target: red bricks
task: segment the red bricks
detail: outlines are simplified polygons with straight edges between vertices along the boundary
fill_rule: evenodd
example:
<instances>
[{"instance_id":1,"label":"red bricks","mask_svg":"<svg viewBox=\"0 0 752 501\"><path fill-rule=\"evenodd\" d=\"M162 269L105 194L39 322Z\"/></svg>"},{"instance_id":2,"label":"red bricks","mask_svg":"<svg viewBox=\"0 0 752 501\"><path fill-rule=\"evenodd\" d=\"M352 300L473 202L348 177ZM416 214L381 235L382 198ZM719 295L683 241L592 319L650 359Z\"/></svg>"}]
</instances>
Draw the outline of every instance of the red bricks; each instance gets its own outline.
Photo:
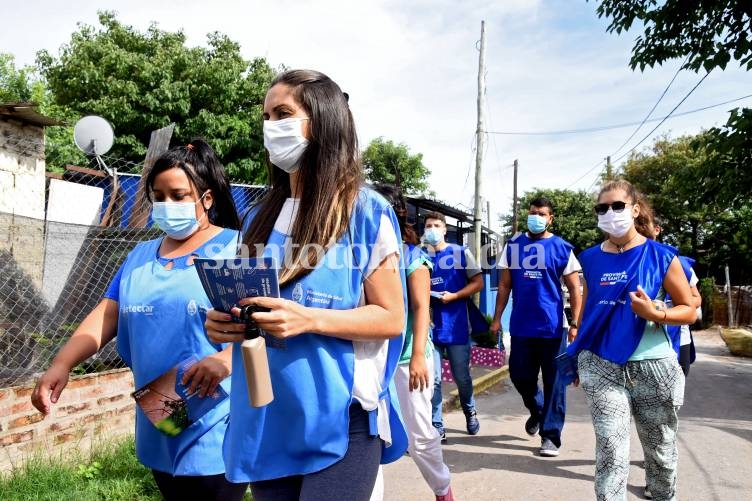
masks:
<instances>
[{"instance_id":1,"label":"red bricks","mask_svg":"<svg viewBox=\"0 0 752 501\"><path fill-rule=\"evenodd\" d=\"M33 431L25 431L27 432L8 434L4 434L0 439L0 445L4 446L8 446L12 444L16 444L30 441L33 437Z\"/></svg>"},{"instance_id":2,"label":"red bricks","mask_svg":"<svg viewBox=\"0 0 752 501\"><path fill-rule=\"evenodd\" d=\"M29 400L34 386L28 386L0 389L0 445L4 449L0 459L0 472L14 465L18 466L33 455L33 451L43 449L48 453L54 453L74 445L81 439L106 438L133 434L135 409L130 394L133 390L133 377L128 369L120 369L98 374L72 377L62 395L58 404L53 404L50 415L46 417L34 409Z\"/></svg>"},{"instance_id":3,"label":"red bricks","mask_svg":"<svg viewBox=\"0 0 752 501\"><path fill-rule=\"evenodd\" d=\"M44 416L40 413L36 413L17 418L10 421L8 427L10 429L18 428L30 425L38 422L43 420Z\"/></svg>"}]
</instances>

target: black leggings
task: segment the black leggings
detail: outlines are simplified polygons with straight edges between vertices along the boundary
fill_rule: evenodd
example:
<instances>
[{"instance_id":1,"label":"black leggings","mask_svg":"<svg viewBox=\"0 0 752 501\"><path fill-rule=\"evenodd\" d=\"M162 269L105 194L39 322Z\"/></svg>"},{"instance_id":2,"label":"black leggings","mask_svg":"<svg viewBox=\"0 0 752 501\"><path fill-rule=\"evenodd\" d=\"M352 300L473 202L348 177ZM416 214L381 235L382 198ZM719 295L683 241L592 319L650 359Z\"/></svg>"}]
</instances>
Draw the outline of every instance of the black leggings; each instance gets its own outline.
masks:
<instances>
[{"instance_id":1,"label":"black leggings","mask_svg":"<svg viewBox=\"0 0 752 501\"><path fill-rule=\"evenodd\" d=\"M679 363L686 378L689 374L691 361L691 344L680 345L679 359Z\"/></svg>"},{"instance_id":2,"label":"black leggings","mask_svg":"<svg viewBox=\"0 0 752 501\"><path fill-rule=\"evenodd\" d=\"M223 474L204 476L176 476L156 470L152 470L155 481L165 501L184 501L193 499L205 501L241 501L249 483L230 483Z\"/></svg>"},{"instance_id":3,"label":"black leggings","mask_svg":"<svg viewBox=\"0 0 752 501\"><path fill-rule=\"evenodd\" d=\"M341 460L329 467L317 472L305 475L298 475L250 483L254 501L309 501L326 500L369 501L375 482L381 457L382 440L377 436L370 435L369 419L368 414L357 402L350 407L349 445L346 454Z\"/></svg>"}]
</instances>

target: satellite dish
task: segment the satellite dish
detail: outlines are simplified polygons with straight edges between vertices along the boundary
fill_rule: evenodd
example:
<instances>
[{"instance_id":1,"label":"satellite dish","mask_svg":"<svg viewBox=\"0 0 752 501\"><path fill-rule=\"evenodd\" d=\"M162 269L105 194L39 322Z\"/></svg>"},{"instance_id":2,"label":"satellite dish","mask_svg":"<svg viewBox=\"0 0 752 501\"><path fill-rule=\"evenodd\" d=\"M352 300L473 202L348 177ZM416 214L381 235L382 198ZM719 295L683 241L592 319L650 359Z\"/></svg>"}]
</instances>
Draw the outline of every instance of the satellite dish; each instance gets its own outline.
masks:
<instances>
[{"instance_id":1,"label":"satellite dish","mask_svg":"<svg viewBox=\"0 0 752 501\"><path fill-rule=\"evenodd\" d=\"M113 144L114 136L113 129L109 122L100 116L92 115L82 118L74 125L74 141L78 148L83 151L86 155L97 157L106 153L110 150Z\"/></svg>"}]
</instances>

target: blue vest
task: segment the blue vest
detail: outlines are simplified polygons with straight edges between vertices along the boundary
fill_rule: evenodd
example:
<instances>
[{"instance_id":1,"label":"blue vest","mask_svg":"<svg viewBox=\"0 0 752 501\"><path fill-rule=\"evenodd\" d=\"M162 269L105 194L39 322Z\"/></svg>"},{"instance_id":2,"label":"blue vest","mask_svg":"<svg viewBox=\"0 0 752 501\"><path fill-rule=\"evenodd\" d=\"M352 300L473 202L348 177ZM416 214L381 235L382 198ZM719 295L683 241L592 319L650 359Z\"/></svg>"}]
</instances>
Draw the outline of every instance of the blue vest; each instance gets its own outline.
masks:
<instances>
[{"instance_id":1,"label":"blue vest","mask_svg":"<svg viewBox=\"0 0 752 501\"><path fill-rule=\"evenodd\" d=\"M234 350L231 403L231 417L224 444L224 454L228 479L233 482L258 481L317 472L339 461L346 453L349 441L349 407L353 400L354 364L354 347L352 341L311 333L306 333L286 339L284 349L267 348L274 399L268 406L253 409L249 404L240 348ZM280 296L308 307L335 309L352 309L358 306L372 246L376 242L382 215L386 215L399 236L398 222L390 205L379 195L368 189L362 189L355 204L348 232L327 252L319 266L307 275L281 288ZM394 461L403 455L407 447L407 436L402 422L392 379L400 354L405 332L400 336L390 340L381 397L389 401L392 445L382 450L382 463ZM281 249L287 236L273 230L268 242L267 255L272 255L271 249ZM246 228L253 222L254 210L246 218ZM402 272L403 298L406 302L404 276Z\"/></svg>"},{"instance_id":2,"label":"blue vest","mask_svg":"<svg viewBox=\"0 0 752 501\"><path fill-rule=\"evenodd\" d=\"M667 332L671 341L672 346L678 357L679 356L681 341L681 326L675 325L666 325ZM688 283L692 276L692 266L695 262L694 259L684 256L678 256L680 262ZM666 300L670 302L670 297L667 293Z\"/></svg>"},{"instance_id":3,"label":"blue vest","mask_svg":"<svg viewBox=\"0 0 752 501\"><path fill-rule=\"evenodd\" d=\"M438 345L466 345L469 341L470 330L468 318L467 301L459 300L444 304L437 298L431 297L433 327L432 332L434 343ZM436 292L457 292L466 286L468 282L466 272L467 261L464 247L449 243L445 249L437 252L429 247L428 253L434 264L431 280L431 291Z\"/></svg>"},{"instance_id":4,"label":"blue vest","mask_svg":"<svg viewBox=\"0 0 752 501\"><path fill-rule=\"evenodd\" d=\"M652 240L647 240L645 244L630 249L620 254L602 252L599 244L582 252L579 257L587 286L587 298L584 306L583 319L576 339L567 347L567 353L574 358L580 350L588 350L605 359L620 365L624 365L638 346L646 325L646 320L633 313L628 292L637 291L637 286L641 285L650 298L655 298L661 288L670 264L677 251Z\"/></svg>"},{"instance_id":5,"label":"blue vest","mask_svg":"<svg viewBox=\"0 0 752 501\"><path fill-rule=\"evenodd\" d=\"M523 233L508 242L506 249L506 258L512 280L512 288L514 300L510 323L510 332L511 336L546 338L560 338L564 335L563 326L563 298L560 279L569 261L573 246L558 236L533 240Z\"/></svg>"},{"instance_id":6,"label":"blue vest","mask_svg":"<svg viewBox=\"0 0 752 501\"><path fill-rule=\"evenodd\" d=\"M192 355L196 355L200 359L222 350L225 346L211 343L205 333L204 326L207 310L211 308L194 267L187 264L187 257L173 259L173 269L169 270L157 259L162 238L138 244L130 253L121 267L111 287L117 287L117 292L111 290L104 296L117 300L119 305L117 344L119 354L133 372L136 389L145 385ZM230 400L226 399L174 438L159 432L140 409L136 406L136 453L139 461L149 468L176 475L216 475L225 471L221 450L230 406ZM199 257L235 256L238 231L226 229L194 252ZM226 379L220 384L226 391L230 392L230 380ZM225 249L217 254L217 244Z\"/></svg>"}]
</instances>

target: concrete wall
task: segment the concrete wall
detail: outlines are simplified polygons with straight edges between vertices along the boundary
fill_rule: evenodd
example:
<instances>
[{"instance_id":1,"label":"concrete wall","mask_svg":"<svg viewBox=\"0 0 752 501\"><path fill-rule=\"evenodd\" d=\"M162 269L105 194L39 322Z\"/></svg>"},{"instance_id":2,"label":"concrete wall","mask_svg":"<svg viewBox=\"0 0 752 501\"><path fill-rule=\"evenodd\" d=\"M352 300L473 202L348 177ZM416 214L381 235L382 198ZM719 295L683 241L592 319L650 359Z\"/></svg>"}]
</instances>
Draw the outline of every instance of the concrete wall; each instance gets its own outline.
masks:
<instances>
[{"instance_id":1,"label":"concrete wall","mask_svg":"<svg viewBox=\"0 0 752 501\"><path fill-rule=\"evenodd\" d=\"M32 279L39 289L42 285L44 250L45 182L44 131L41 127L25 125L12 121L0 121L0 247L10 251L17 262Z\"/></svg>"},{"instance_id":2,"label":"concrete wall","mask_svg":"<svg viewBox=\"0 0 752 501\"><path fill-rule=\"evenodd\" d=\"M23 465L24 461L36 454L52 457L67 449L87 448L98 440L120 436L133 433L135 416L134 403L130 395L133 390L133 378L129 369L119 369L96 374L72 377L57 403L46 418L33 407L30 401L33 385L12 387L0 390L0 472Z\"/></svg>"},{"instance_id":3,"label":"concrete wall","mask_svg":"<svg viewBox=\"0 0 752 501\"><path fill-rule=\"evenodd\" d=\"M63 290L80 251L89 233L90 227L98 225L100 221L100 212L104 194L104 189L55 179L50 179L47 207L46 242L44 259L43 292L45 297L50 305L55 305Z\"/></svg>"}]
</instances>

